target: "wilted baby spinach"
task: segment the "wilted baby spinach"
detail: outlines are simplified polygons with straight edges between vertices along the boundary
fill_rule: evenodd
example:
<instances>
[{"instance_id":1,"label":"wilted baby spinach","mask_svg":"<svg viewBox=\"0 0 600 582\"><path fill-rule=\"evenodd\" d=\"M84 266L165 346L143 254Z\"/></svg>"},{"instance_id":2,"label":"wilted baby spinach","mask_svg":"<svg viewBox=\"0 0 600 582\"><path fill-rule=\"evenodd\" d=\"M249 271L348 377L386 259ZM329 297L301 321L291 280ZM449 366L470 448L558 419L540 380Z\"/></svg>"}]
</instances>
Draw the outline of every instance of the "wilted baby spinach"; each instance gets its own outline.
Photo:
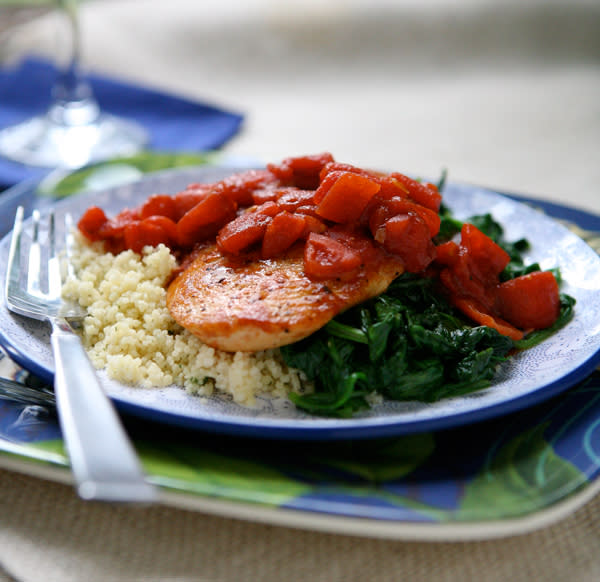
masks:
<instances>
[{"instance_id":1,"label":"wilted baby spinach","mask_svg":"<svg viewBox=\"0 0 600 582\"><path fill-rule=\"evenodd\" d=\"M376 392L392 400L417 400L430 402L471 392L489 386L497 366L513 347L513 341L488 327L473 327L465 323L435 290L435 280L407 274L394 281L386 293L340 315L318 332L303 341L282 348L283 357L290 366L301 369L316 386L315 393L303 395L291 394L291 398L297 406L311 413L332 416L349 416L357 411L368 407L367 395Z\"/></svg>"},{"instance_id":2,"label":"wilted baby spinach","mask_svg":"<svg viewBox=\"0 0 600 582\"><path fill-rule=\"evenodd\" d=\"M316 415L348 417L369 406L369 395L377 393L391 400L432 402L473 392L490 386L499 364L507 358L511 350L528 348L541 342L569 321L573 312L574 298L561 294L561 313L557 322L550 328L531 333L517 343L489 327L471 325L440 295L435 279L405 273L393 282L385 293L347 311L335 318L323 328L302 341L280 348L287 365L302 370L315 386L315 392L308 394L290 394L290 398L298 407ZM526 265L522 254L530 247L525 239L510 243L504 240L502 226L487 214L470 218L469 222L475 225L509 253L511 261L500 278L504 280L539 269L539 264ZM441 208L442 226L437 240L449 239L461 230L462 223L454 218L447 209Z\"/></svg>"}]
</instances>

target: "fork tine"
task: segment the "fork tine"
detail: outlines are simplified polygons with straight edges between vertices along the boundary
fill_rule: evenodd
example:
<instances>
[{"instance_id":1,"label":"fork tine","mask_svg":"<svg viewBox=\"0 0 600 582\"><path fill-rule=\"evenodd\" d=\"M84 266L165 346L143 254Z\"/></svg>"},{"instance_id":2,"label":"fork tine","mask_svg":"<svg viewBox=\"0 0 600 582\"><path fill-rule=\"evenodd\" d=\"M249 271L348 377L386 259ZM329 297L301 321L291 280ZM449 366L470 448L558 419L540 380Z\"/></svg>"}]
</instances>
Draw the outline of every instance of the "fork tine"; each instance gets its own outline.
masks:
<instances>
[{"instance_id":1,"label":"fork tine","mask_svg":"<svg viewBox=\"0 0 600 582\"><path fill-rule=\"evenodd\" d=\"M7 268L8 275L6 279L6 285L5 294L7 298L14 295L14 290L19 288L21 279L21 244L24 214L24 206L19 206L16 211L12 237L9 252Z\"/></svg>"},{"instance_id":2,"label":"fork tine","mask_svg":"<svg viewBox=\"0 0 600 582\"><path fill-rule=\"evenodd\" d=\"M48 292L50 297L59 299L61 295L62 282L60 260L56 243L56 233L55 216L52 212L49 216L49 229L48 233L49 243L48 274Z\"/></svg>"},{"instance_id":3,"label":"fork tine","mask_svg":"<svg viewBox=\"0 0 600 582\"><path fill-rule=\"evenodd\" d=\"M56 243L55 220L55 216L53 212L51 212L48 217L48 236L49 252L49 256L52 257L56 255Z\"/></svg>"},{"instance_id":4,"label":"fork tine","mask_svg":"<svg viewBox=\"0 0 600 582\"><path fill-rule=\"evenodd\" d=\"M40 215L39 211L34 210L32 214L32 240L30 245L27 272L27 292L33 295L39 295L41 288L40 284L41 270L41 248L39 240L39 229Z\"/></svg>"}]
</instances>

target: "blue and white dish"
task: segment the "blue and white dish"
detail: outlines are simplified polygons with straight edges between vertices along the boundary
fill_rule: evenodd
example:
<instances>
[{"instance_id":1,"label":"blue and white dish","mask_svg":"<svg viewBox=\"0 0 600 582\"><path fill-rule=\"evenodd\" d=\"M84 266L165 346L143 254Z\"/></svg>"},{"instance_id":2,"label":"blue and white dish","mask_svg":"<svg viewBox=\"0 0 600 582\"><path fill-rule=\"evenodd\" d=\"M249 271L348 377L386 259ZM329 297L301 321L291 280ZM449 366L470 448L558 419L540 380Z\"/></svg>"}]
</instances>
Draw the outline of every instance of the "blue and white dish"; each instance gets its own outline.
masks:
<instances>
[{"instance_id":1,"label":"blue and white dish","mask_svg":"<svg viewBox=\"0 0 600 582\"><path fill-rule=\"evenodd\" d=\"M575 316L568 325L540 345L519 354L501 366L493 385L488 389L466 396L430 403L386 401L351 419L330 419L313 417L297 410L287 399L260 398L256 408L246 408L233 403L228 397L216 395L208 399L191 396L179 387L146 389L122 385L107 378L106 374L100 371L101 380L107 392L121 410L148 419L184 427L252 437L308 440L381 437L452 428L513 412L543 401L573 386L592 372L600 360L600 257L585 243L561 224L530 206L486 189L449 183L444 190L444 200L458 218L489 212L503 225L508 240L527 237L532 247L527 259L540 263L543 268L560 267L564 282L562 290L576 298ZM201 167L156 173L136 182L97 192L84 193L55 203L56 215L69 212L77 218L92 204L100 206L109 214L137 205L153 193L175 193L191 182L214 181L234 171L230 168ZM54 368L49 342L49 329L46 325L14 315L8 311L3 300L0 306L0 343L17 363L45 379L51 380ZM0 280L4 281L9 242L9 235L0 242Z\"/></svg>"}]
</instances>

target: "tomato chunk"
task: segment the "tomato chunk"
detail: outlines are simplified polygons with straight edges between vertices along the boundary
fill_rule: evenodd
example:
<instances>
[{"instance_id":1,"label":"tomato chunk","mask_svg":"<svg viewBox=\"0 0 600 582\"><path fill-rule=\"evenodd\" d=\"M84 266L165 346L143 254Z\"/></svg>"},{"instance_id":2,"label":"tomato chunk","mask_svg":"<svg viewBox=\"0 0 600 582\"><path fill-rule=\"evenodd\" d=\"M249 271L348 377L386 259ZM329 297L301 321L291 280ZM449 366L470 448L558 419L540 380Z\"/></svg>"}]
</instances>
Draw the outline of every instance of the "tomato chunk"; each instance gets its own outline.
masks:
<instances>
[{"instance_id":1,"label":"tomato chunk","mask_svg":"<svg viewBox=\"0 0 600 582\"><path fill-rule=\"evenodd\" d=\"M109 220L102 209L96 206L89 207L79 221L78 226L79 229L85 237L92 241L101 240L103 236L99 235L99 231L104 224Z\"/></svg>"},{"instance_id":2,"label":"tomato chunk","mask_svg":"<svg viewBox=\"0 0 600 582\"><path fill-rule=\"evenodd\" d=\"M268 201L277 201L280 195L280 188L276 183L272 183L264 186L252 192L252 203L256 205L262 204Z\"/></svg>"},{"instance_id":3,"label":"tomato chunk","mask_svg":"<svg viewBox=\"0 0 600 582\"><path fill-rule=\"evenodd\" d=\"M400 256L408 272L417 273L422 271L435 259L435 247L431 239L429 227L418 215L409 213L395 216L386 221L375 237L378 242L382 243L387 251Z\"/></svg>"},{"instance_id":4,"label":"tomato chunk","mask_svg":"<svg viewBox=\"0 0 600 582\"><path fill-rule=\"evenodd\" d=\"M461 250L450 267L442 270L439 275L440 280L453 297L466 297L474 299L490 313L494 308L496 285L484 285L478 280L472 277L467 256Z\"/></svg>"},{"instance_id":5,"label":"tomato chunk","mask_svg":"<svg viewBox=\"0 0 600 582\"><path fill-rule=\"evenodd\" d=\"M269 170L249 170L227 177L215 185L215 191L220 192L232 200L236 205L243 206L251 206L254 202L253 193L276 179Z\"/></svg>"},{"instance_id":6,"label":"tomato chunk","mask_svg":"<svg viewBox=\"0 0 600 582\"><path fill-rule=\"evenodd\" d=\"M399 197L405 199L411 199L409 189L401 182L391 176L386 176L379 179L382 187L379 194L382 199L390 199L394 197Z\"/></svg>"},{"instance_id":7,"label":"tomato chunk","mask_svg":"<svg viewBox=\"0 0 600 582\"><path fill-rule=\"evenodd\" d=\"M322 201L326 194L341 176L348 172L336 170L326 174L320 182L314 193L313 198L313 202L318 205Z\"/></svg>"},{"instance_id":8,"label":"tomato chunk","mask_svg":"<svg viewBox=\"0 0 600 582\"><path fill-rule=\"evenodd\" d=\"M159 227L163 230L168 240L160 241L169 246L175 246L178 241L178 236L177 225L170 217L153 215L142 220L142 223Z\"/></svg>"},{"instance_id":9,"label":"tomato chunk","mask_svg":"<svg viewBox=\"0 0 600 582\"><path fill-rule=\"evenodd\" d=\"M320 180L323 181L327 175L333 172L348 172L358 174L367 177L379 179L384 175L379 172L376 172L371 170L365 169L346 163L332 161L325 165L320 172Z\"/></svg>"},{"instance_id":10,"label":"tomato chunk","mask_svg":"<svg viewBox=\"0 0 600 582\"><path fill-rule=\"evenodd\" d=\"M156 194L149 197L141 207L140 212L140 218L143 219L152 216L162 216L167 217L174 221L178 220L178 210L176 206L174 197L164 194Z\"/></svg>"},{"instance_id":11,"label":"tomato chunk","mask_svg":"<svg viewBox=\"0 0 600 582\"><path fill-rule=\"evenodd\" d=\"M271 164L267 165L268 170L284 183L292 185L302 189L316 189L319 184L321 170L325 165L334 161L333 156L327 152L319 154L287 158L279 164Z\"/></svg>"},{"instance_id":12,"label":"tomato chunk","mask_svg":"<svg viewBox=\"0 0 600 582\"><path fill-rule=\"evenodd\" d=\"M244 213L225 225L218 233L216 240L217 246L223 253L230 254L237 254L247 249L262 239L269 223L273 220L273 217L267 213L257 211Z\"/></svg>"},{"instance_id":13,"label":"tomato chunk","mask_svg":"<svg viewBox=\"0 0 600 582\"><path fill-rule=\"evenodd\" d=\"M558 317L560 312L560 296L558 284L553 274L547 271L537 271L504 282L499 285L497 291L497 308L502 317L517 327L523 329L543 329L552 325Z\"/></svg>"},{"instance_id":14,"label":"tomato chunk","mask_svg":"<svg viewBox=\"0 0 600 582\"><path fill-rule=\"evenodd\" d=\"M451 240L436 246L436 262L442 265L451 266L455 265L458 259L459 253L459 247L457 243Z\"/></svg>"},{"instance_id":15,"label":"tomato chunk","mask_svg":"<svg viewBox=\"0 0 600 582\"><path fill-rule=\"evenodd\" d=\"M453 297L451 301L462 313L475 322L495 329L503 335L507 336L516 341L523 339L524 333L506 321L490 313L480 304L475 299L460 297Z\"/></svg>"},{"instance_id":16,"label":"tomato chunk","mask_svg":"<svg viewBox=\"0 0 600 582\"><path fill-rule=\"evenodd\" d=\"M381 226L391 217L398 214L416 214L427 224L431 238L435 237L439 232L441 221L439 214L410 200L395 196L387 200L376 199L373 203L377 206L372 210L366 209L369 227L371 231L374 235Z\"/></svg>"},{"instance_id":17,"label":"tomato chunk","mask_svg":"<svg viewBox=\"0 0 600 582\"><path fill-rule=\"evenodd\" d=\"M98 232L102 239L118 239L122 237L124 228L129 223L140 220L139 212L136 208L132 209L126 208L120 212L114 217L103 224L100 228Z\"/></svg>"},{"instance_id":18,"label":"tomato chunk","mask_svg":"<svg viewBox=\"0 0 600 582\"><path fill-rule=\"evenodd\" d=\"M308 277L315 279L319 279L339 277L350 274L360 267L362 261L359 252L346 246L342 243L323 234L311 233L308 237L304 251L304 269Z\"/></svg>"},{"instance_id":19,"label":"tomato chunk","mask_svg":"<svg viewBox=\"0 0 600 582\"><path fill-rule=\"evenodd\" d=\"M223 225L233 219L236 213L236 205L231 199L219 192L210 194L186 213L177 223L177 235L179 244L184 247L188 247L211 236L214 236Z\"/></svg>"},{"instance_id":20,"label":"tomato chunk","mask_svg":"<svg viewBox=\"0 0 600 582\"><path fill-rule=\"evenodd\" d=\"M438 213L441 203L442 197L435 185L428 183L420 182L400 173L391 173L390 178L397 181L404 188L408 191L408 195L416 202Z\"/></svg>"},{"instance_id":21,"label":"tomato chunk","mask_svg":"<svg viewBox=\"0 0 600 582\"><path fill-rule=\"evenodd\" d=\"M306 222L303 216L283 211L275 216L271 222L267 225L262 243L262 254L263 258L272 258L284 252L301 237L306 227Z\"/></svg>"},{"instance_id":22,"label":"tomato chunk","mask_svg":"<svg viewBox=\"0 0 600 582\"><path fill-rule=\"evenodd\" d=\"M317 206L317 214L326 219L338 223L350 223L358 220L371 199L380 190L380 185L375 181L367 177L351 173L341 173L324 195Z\"/></svg>"},{"instance_id":23,"label":"tomato chunk","mask_svg":"<svg viewBox=\"0 0 600 582\"><path fill-rule=\"evenodd\" d=\"M250 212L254 212L268 216L273 217L280 213L281 209L277 203L272 201L268 201L250 210Z\"/></svg>"},{"instance_id":24,"label":"tomato chunk","mask_svg":"<svg viewBox=\"0 0 600 582\"><path fill-rule=\"evenodd\" d=\"M473 225L466 223L462 225L461 234L461 245L465 250L468 256L472 274L476 276L482 283L496 284L497 278L510 261L510 255L505 251L490 238Z\"/></svg>"},{"instance_id":25,"label":"tomato chunk","mask_svg":"<svg viewBox=\"0 0 600 582\"><path fill-rule=\"evenodd\" d=\"M123 234L125 247L140 254L145 246L151 246L155 247L162 243L168 246L173 246L176 241L177 233L176 225L171 219L161 216L152 216L140 221L131 222L124 227Z\"/></svg>"},{"instance_id":26,"label":"tomato chunk","mask_svg":"<svg viewBox=\"0 0 600 582\"><path fill-rule=\"evenodd\" d=\"M302 238L307 238L310 233L322 233L326 231L327 227L325 223L319 219L310 214L302 214L305 222L305 226L304 230L302 234Z\"/></svg>"},{"instance_id":27,"label":"tomato chunk","mask_svg":"<svg viewBox=\"0 0 600 582\"><path fill-rule=\"evenodd\" d=\"M486 235L474 226L470 224L463 224L461 231L461 242L455 249L453 242L440 245L439 252L439 263L449 265L440 272L440 279L454 297L466 297L474 299L490 313L494 310L496 295L496 288L499 282L499 276L510 260L509 255Z\"/></svg>"},{"instance_id":28,"label":"tomato chunk","mask_svg":"<svg viewBox=\"0 0 600 582\"><path fill-rule=\"evenodd\" d=\"M197 185L189 186L186 190L179 192L173 197L174 209L174 220L177 221L183 217L186 213L199 203L208 197L212 191L212 185L206 184L199 184Z\"/></svg>"},{"instance_id":29,"label":"tomato chunk","mask_svg":"<svg viewBox=\"0 0 600 582\"><path fill-rule=\"evenodd\" d=\"M287 188L279 190L279 195L277 199L277 204L284 210L292 212L303 206L315 206L313 201L314 195L314 190L303 190L296 188Z\"/></svg>"}]
</instances>

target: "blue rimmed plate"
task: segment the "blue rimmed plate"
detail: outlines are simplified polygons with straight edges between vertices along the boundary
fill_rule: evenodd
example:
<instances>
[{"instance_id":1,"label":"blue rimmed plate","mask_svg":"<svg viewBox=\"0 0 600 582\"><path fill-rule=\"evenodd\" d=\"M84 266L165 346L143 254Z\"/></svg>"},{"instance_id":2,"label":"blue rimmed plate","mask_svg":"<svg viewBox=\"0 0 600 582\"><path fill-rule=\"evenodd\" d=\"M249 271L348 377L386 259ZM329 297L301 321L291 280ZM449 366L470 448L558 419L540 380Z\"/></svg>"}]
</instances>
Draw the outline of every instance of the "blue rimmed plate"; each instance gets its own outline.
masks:
<instances>
[{"instance_id":1,"label":"blue rimmed plate","mask_svg":"<svg viewBox=\"0 0 600 582\"><path fill-rule=\"evenodd\" d=\"M444 200L458 218L490 211L504 226L508 240L527 237L533 246L528 257L545 268L560 266L565 283L563 290L576 298L575 318L566 327L542 344L516 356L500 368L493 386L481 392L432 404L385 402L352 419L327 419L311 417L297 410L285 399L260 398L256 408L246 408L232 403L229 398L216 396L206 400L187 395L181 388L143 389L121 385L100 374L104 387L120 409L143 418L183 427L256 437L309 440L384 437L451 428L513 412L543 401L571 387L591 373L600 360L600 258L590 247L561 224L529 206L483 188L449 183L444 192ZM230 168L209 168L205 167L162 172L150 175L139 181L105 190L77 195L54 204L57 215L68 211L77 217L92 204L100 205L110 214L138 204L152 193L176 192L192 182L217 180L234 171ZM10 314L3 303L0 307L0 343L17 363L50 381L54 372L47 326ZM0 280L4 280L9 241L7 236L0 244Z\"/></svg>"}]
</instances>

